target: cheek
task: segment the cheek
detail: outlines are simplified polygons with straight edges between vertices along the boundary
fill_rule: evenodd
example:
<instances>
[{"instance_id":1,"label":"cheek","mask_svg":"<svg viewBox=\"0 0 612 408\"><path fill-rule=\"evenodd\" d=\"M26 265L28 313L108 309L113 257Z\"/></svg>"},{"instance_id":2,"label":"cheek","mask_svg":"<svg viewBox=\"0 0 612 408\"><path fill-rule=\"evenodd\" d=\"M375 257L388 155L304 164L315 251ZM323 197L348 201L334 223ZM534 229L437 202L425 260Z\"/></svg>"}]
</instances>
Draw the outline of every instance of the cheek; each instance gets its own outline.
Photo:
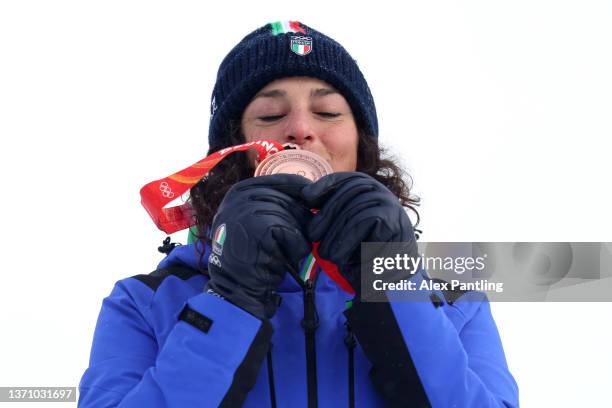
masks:
<instances>
[{"instance_id":1,"label":"cheek","mask_svg":"<svg viewBox=\"0 0 612 408\"><path fill-rule=\"evenodd\" d=\"M280 133L276 131L269 129L260 129L254 126L249 126L249 124L243 123L242 126L242 132L245 138L245 142L249 142L257 140L274 140L282 143L282 139L279 135ZM246 151L248 159L253 169L257 168L257 151L254 149L250 149Z\"/></svg>"},{"instance_id":2,"label":"cheek","mask_svg":"<svg viewBox=\"0 0 612 408\"><path fill-rule=\"evenodd\" d=\"M263 140L261 139L269 140L282 141L282 133L276 129L272 128L261 129L256 127L252 127L248 126L243 126L243 133L245 136L246 141Z\"/></svg>"},{"instance_id":3,"label":"cheek","mask_svg":"<svg viewBox=\"0 0 612 408\"><path fill-rule=\"evenodd\" d=\"M332 166L335 171L356 171L357 157L358 137L356 129L352 128L339 130L327 135L324 141L324 145L328 153L332 159Z\"/></svg>"}]
</instances>

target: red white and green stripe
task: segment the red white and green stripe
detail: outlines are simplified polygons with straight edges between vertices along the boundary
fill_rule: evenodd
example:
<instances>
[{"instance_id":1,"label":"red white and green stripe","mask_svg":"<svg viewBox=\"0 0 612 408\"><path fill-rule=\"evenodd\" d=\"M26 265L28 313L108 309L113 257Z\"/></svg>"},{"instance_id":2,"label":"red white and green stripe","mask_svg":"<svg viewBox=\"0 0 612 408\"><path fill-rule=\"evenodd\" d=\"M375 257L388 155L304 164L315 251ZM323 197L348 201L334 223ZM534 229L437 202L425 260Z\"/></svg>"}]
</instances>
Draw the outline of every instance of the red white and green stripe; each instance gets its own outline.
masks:
<instances>
[{"instance_id":1,"label":"red white and green stripe","mask_svg":"<svg viewBox=\"0 0 612 408\"><path fill-rule=\"evenodd\" d=\"M302 269L300 273L300 277L304 282L309 279L314 279L315 277L317 266L318 266L314 257L312 253L305 259Z\"/></svg>"},{"instance_id":2,"label":"red white and green stripe","mask_svg":"<svg viewBox=\"0 0 612 408\"><path fill-rule=\"evenodd\" d=\"M223 224L217 228L214 238L213 237L214 242L222 246L224 243L225 238L226 234L226 229L225 224Z\"/></svg>"},{"instance_id":3,"label":"red white and green stripe","mask_svg":"<svg viewBox=\"0 0 612 408\"><path fill-rule=\"evenodd\" d=\"M276 35L288 33L292 32L295 33L301 33L306 34L305 30L301 26L300 22L296 21L279 21L271 23L272 29L272 35Z\"/></svg>"}]
</instances>

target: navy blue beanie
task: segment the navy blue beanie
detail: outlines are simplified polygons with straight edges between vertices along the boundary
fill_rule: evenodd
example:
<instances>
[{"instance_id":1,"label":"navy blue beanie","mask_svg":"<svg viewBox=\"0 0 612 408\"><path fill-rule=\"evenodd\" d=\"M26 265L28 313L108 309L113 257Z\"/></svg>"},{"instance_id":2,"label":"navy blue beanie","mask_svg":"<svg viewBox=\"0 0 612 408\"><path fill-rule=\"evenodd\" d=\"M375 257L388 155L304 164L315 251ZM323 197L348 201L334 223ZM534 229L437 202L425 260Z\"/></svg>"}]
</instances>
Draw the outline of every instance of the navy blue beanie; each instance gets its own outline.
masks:
<instances>
[{"instance_id":1,"label":"navy blue beanie","mask_svg":"<svg viewBox=\"0 0 612 408\"><path fill-rule=\"evenodd\" d=\"M298 76L307 76L320 79L335 87L347 100L350 105L358 127L376 140L378 136L378 125L375 104L366 80L353 59L343 47L331 38L297 21L270 23L249 34L231 50L220 65L211 100L211 114L209 132L209 147L211 151L229 146L228 134L230 121L239 121L244 110L256 93L269 83L277 79Z\"/></svg>"}]
</instances>

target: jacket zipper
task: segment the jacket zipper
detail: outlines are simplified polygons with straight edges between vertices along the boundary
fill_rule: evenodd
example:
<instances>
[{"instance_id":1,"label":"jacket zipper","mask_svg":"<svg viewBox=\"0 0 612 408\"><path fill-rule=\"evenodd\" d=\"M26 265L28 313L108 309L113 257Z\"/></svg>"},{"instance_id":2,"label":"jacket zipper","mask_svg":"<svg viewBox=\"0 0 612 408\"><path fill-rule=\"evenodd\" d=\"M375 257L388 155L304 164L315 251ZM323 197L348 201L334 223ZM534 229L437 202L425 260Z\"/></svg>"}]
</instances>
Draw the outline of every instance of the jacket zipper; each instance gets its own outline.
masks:
<instances>
[{"instance_id":1,"label":"jacket zipper","mask_svg":"<svg viewBox=\"0 0 612 408\"><path fill-rule=\"evenodd\" d=\"M267 356L268 377L269 383L269 389L271 402L271 406L272 408L276 408L276 401L275 388L273 372L272 359L272 351L270 346Z\"/></svg>"},{"instance_id":2,"label":"jacket zipper","mask_svg":"<svg viewBox=\"0 0 612 408\"><path fill-rule=\"evenodd\" d=\"M316 359L315 338L315 333L319 325L319 319L316 311L314 283L311 279L305 281L304 290L304 318L301 323L305 333L306 360L307 364L307 376L308 408L317 408L318 404L317 379Z\"/></svg>"},{"instance_id":3,"label":"jacket zipper","mask_svg":"<svg viewBox=\"0 0 612 408\"><path fill-rule=\"evenodd\" d=\"M354 366L354 350L356 346L356 340L347 320L346 324L347 334L344 340L346 346L348 350L348 372L349 394L349 408L355 408L355 389Z\"/></svg>"}]
</instances>

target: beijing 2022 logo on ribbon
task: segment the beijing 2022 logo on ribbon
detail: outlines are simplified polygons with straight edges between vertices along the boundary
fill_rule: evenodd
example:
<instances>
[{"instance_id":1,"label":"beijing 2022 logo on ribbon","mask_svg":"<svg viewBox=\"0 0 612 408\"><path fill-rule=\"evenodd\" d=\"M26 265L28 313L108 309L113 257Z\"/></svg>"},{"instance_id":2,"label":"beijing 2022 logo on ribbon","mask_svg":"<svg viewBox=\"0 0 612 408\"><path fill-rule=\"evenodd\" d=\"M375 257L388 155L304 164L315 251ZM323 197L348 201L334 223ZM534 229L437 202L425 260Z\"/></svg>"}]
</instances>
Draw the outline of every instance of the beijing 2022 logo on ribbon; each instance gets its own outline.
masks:
<instances>
[{"instance_id":1,"label":"beijing 2022 logo on ribbon","mask_svg":"<svg viewBox=\"0 0 612 408\"><path fill-rule=\"evenodd\" d=\"M309 54L312 50L313 44L312 37L298 36L292 36L290 46L291 50L296 54L302 56Z\"/></svg>"}]
</instances>

